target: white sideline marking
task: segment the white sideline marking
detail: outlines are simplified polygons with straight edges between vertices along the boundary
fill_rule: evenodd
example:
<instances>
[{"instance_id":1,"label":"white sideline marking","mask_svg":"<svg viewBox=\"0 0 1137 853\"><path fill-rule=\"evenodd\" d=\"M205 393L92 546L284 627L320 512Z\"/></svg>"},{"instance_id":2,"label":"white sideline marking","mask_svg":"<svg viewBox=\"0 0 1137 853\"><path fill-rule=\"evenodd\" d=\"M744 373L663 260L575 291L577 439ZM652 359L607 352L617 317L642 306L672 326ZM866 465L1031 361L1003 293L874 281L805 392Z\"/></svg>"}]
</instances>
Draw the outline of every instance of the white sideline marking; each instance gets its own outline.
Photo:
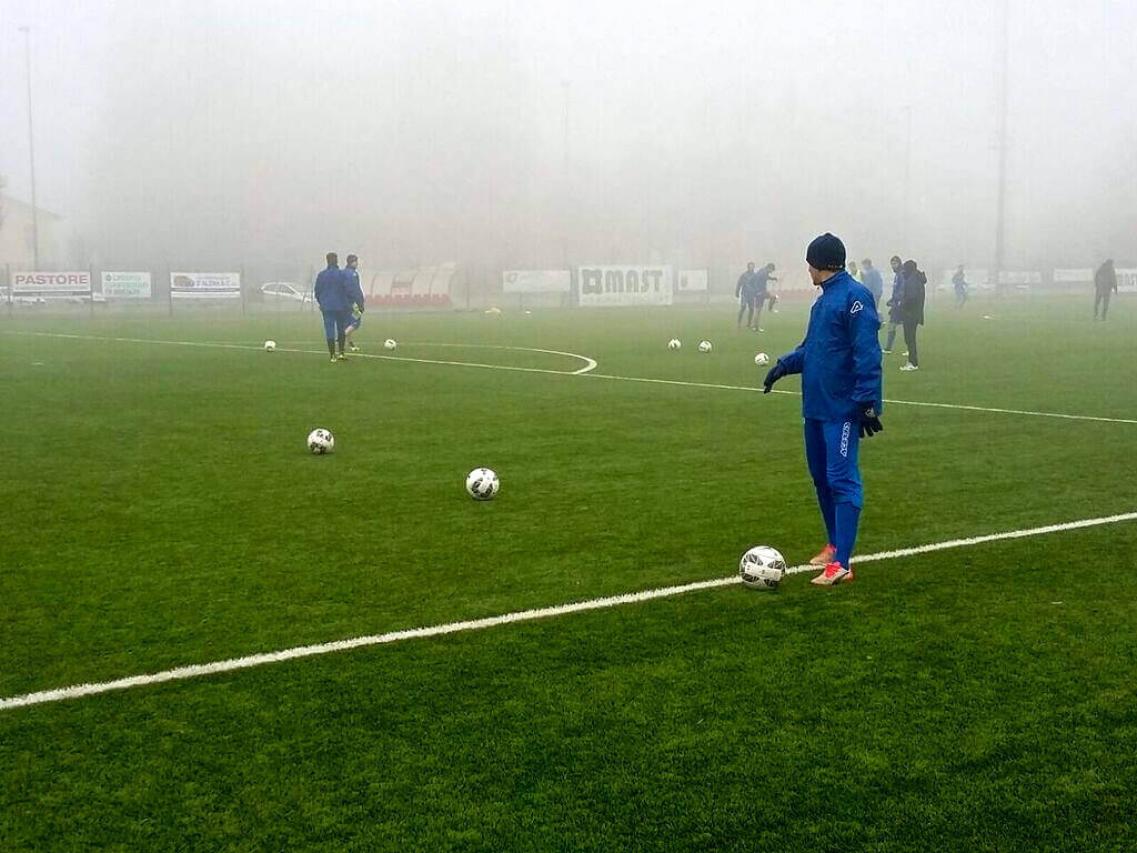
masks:
<instances>
[{"instance_id":1,"label":"white sideline marking","mask_svg":"<svg viewBox=\"0 0 1137 853\"><path fill-rule=\"evenodd\" d=\"M933 402L884 399L885 404L936 408L1012 415L1114 423L1137 425L1137 419L1132 419L1033 411ZM743 386L657 378L635 377L590 373L588 378L659 384L757 393L763 391L762 387ZM801 397L800 392L774 389L770 393Z\"/></svg>"},{"instance_id":2,"label":"white sideline marking","mask_svg":"<svg viewBox=\"0 0 1137 853\"><path fill-rule=\"evenodd\" d=\"M299 647L202 664L190 665L153 673L36 692L0 699L0 711L96 695L113 691L205 676L262 666L268 664L408 640L439 636L549 618L573 613L610 608L739 583L737 574L726 577L547 607L509 613L497 616L385 633ZM1014 539L1137 520L1137 511L1121 514L935 543L856 557L851 562L858 564L899 558L997 541ZM789 568L789 573L795 574L818 570L816 566L802 565Z\"/></svg>"},{"instance_id":3,"label":"white sideline marking","mask_svg":"<svg viewBox=\"0 0 1137 853\"><path fill-rule=\"evenodd\" d=\"M500 347L503 348L570 356L587 362L586 367L575 371L570 371L457 361L417 358L367 353L354 353L354 357L449 366L454 366L550 375L569 376L577 375L597 379L759 393L762 387L743 386L658 378L623 376L590 372L597 366L595 360L573 353L525 348ZM1034 411L933 402L884 399L887 404L1058 419L1137 425L1137 419L1133 419ZM58 333L6 331L2 334L82 340L167 345L244 350L260 350L261 346L256 345L94 336ZM276 351L315 355L324 354L325 350L316 350L278 347ZM771 393L800 397L800 392L775 389ZM493 348L493 345L467 345Z\"/></svg>"}]
</instances>

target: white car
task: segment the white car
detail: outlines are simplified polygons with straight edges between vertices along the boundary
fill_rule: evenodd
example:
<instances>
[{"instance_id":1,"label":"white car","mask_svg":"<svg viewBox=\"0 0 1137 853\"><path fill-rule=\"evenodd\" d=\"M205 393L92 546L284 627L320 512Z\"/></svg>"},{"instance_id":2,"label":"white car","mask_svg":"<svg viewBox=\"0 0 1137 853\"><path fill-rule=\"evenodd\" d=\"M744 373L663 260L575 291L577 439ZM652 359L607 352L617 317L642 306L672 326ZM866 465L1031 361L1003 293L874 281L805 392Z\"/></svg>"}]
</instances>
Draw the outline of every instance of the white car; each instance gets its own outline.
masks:
<instances>
[{"instance_id":1,"label":"white car","mask_svg":"<svg viewBox=\"0 0 1137 853\"><path fill-rule=\"evenodd\" d=\"M311 302L313 298L312 292L307 290L301 290L299 286L293 283L277 281L279 282L269 282L262 284L260 290L266 300L288 300L303 303Z\"/></svg>"}]
</instances>

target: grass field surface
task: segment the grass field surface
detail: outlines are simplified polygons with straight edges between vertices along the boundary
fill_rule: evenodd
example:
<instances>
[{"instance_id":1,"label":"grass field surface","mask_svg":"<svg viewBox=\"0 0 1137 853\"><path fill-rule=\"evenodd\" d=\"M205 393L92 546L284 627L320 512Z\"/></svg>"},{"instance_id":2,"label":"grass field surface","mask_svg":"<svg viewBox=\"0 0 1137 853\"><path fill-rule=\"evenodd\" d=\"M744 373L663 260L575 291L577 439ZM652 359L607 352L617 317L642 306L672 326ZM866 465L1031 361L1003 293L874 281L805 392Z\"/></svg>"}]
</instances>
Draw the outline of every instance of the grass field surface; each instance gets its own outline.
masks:
<instances>
[{"instance_id":1,"label":"grass field surface","mask_svg":"<svg viewBox=\"0 0 1137 853\"><path fill-rule=\"evenodd\" d=\"M0 849L779 850L1122 850L1137 847L1131 816L1137 804L1137 522L1125 522L864 564L851 587L818 591L799 574L768 594L734 585L532 622L402 642L0 712ZM799 342L807 316L804 302L765 318L766 334L736 332L730 308L366 316L359 338L366 355L330 365L311 314L144 316L24 313L0 318L0 379L6 416L0 434L0 698L366 635L474 619L733 575L746 547L769 543L800 564L825 544L802 447L799 397L760 393L759 349L776 356ZM1107 324L1090 323L1087 303L1038 299L930 309L919 373L900 373L900 353L885 357L886 398L971 408L886 404L883 434L861 444L867 499L857 551L867 553L1137 511L1137 310L1123 299ZM502 476L498 499L477 504L462 489L467 470L484 464ZM336 453L312 457L303 440L318 425L336 434ZM1060 419L982 410L1005 409L1103 418Z\"/></svg>"}]
</instances>

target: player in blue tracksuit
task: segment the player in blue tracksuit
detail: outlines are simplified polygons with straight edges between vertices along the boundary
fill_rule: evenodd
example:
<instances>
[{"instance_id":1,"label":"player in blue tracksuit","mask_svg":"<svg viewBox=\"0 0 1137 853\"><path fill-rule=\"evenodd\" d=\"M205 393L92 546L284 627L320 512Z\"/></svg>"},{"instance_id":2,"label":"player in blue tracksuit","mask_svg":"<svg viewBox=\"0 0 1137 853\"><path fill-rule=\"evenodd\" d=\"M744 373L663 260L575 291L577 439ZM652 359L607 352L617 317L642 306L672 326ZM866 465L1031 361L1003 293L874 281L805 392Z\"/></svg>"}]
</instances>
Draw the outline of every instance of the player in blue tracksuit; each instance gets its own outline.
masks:
<instances>
[{"instance_id":1,"label":"player in blue tracksuit","mask_svg":"<svg viewBox=\"0 0 1137 853\"><path fill-rule=\"evenodd\" d=\"M845 247L837 237L827 233L811 242L806 253L811 279L823 291L812 307L805 339L797 349L780 357L764 379L764 393L769 393L774 383L786 375L801 374L806 453L828 537L828 544L811 562L826 568L811 582L827 586L854 580L850 564L863 502L863 489L858 463L859 439L883 430L879 415L882 408L882 357L878 337L880 323L871 292L845 271Z\"/></svg>"},{"instance_id":2,"label":"player in blue tracksuit","mask_svg":"<svg viewBox=\"0 0 1137 853\"><path fill-rule=\"evenodd\" d=\"M343 272L346 292L350 307L350 314L347 326L345 330L345 335L350 351L358 353L359 347L354 343L353 336L354 332L360 327L365 306L365 299L363 294L357 269L358 265L358 257L354 254L348 254Z\"/></svg>"},{"instance_id":3,"label":"player in blue tracksuit","mask_svg":"<svg viewBox=\"0 0 1137 853\"><path fill-rule=\"evenodd\" d=\"M314 296L321 310L328 349L332 362L346 359L344 352L346 327L350 318L350 306L343 274L338 265L338 255L332 251L326 255L327 267L318 274L314 287Z\"/></svg>"}]
</instances>

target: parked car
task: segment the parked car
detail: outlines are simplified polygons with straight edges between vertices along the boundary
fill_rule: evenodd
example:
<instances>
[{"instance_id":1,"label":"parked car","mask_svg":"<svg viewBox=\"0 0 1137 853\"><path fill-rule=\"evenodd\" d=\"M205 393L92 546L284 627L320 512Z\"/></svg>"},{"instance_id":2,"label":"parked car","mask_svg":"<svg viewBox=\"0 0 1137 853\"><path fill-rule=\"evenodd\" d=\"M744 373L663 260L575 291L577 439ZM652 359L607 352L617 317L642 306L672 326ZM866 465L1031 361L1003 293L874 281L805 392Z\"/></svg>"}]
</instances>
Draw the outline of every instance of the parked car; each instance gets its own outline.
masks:
<instances>
[{"instance_id":1,"label":"parked car","mask_svg":"<svg viewBox=\"0 0 1137 853\"><path fill-rule=\"evenodd\" d=\"M311 290L304 290L295 283L277 281L279 282L268 282L261 285L260 289L264 299L270 301L285 300L308 303L314 299Z\"/></svg>"}]
</instances>

